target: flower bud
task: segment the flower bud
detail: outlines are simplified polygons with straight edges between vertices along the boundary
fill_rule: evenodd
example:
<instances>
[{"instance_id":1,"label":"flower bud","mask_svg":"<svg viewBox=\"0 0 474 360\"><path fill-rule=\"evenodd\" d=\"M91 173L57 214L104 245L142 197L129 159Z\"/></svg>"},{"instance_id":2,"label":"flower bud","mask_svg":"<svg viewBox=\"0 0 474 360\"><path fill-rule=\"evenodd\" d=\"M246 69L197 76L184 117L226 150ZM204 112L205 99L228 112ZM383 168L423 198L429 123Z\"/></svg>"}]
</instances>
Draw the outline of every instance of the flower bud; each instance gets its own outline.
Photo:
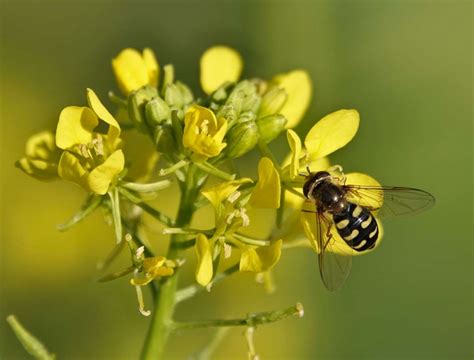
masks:
<instances>
[{"instance_id":1,"label":"flower bud","mask_svg":"<svg viewBox=\"0 0 474 360\"><path fill-rule=\"evenodd\" d=\"M263 118L259 118L256 122L260 136L260 140L264 142L264 143L268 143L275 139L284 129L287 122L287 120L283 115L279 114L275 114L273 115L267 116Z\"/></svg>"},{"instance_id":2,"label":"flower bud","mask_svg":"<svg viewBox=\"0 0 474 360\"><path fill-rule=\"evenodd\" d=\"M277 114L281 110L284 105L286 101L288 96L286 92L283 88L274 87L267 92L262 98L262 99L259 111L259 117L265 117L269 115Z\"/></svg>"},{"instance_id":3,"label":"flower bud","mask_svg":"<svg viewBox=\"0 0 474 360\"><path fill-rule=\"evenodd\" d=\"M260 105L261 98L257 93L257 89L255 85L249 81L242 81L236 85L229 97L226 104L230 104L234 106L237 112L248 111L257 112Z\"/></svg>"},{"instance_id":4,"label":"flower bud","mask_svg":"<svg viewBox=\"0 0 474 360\"><path fill-rule=\"evenodd\" d=\"M156 127L155 132L155 142L157 149L160 153L173 154L177 149L177 145L176 141L174 137L173 130L170 124L163 123L162 125Z\"/></svg>"},{"instance_id":5,"label":"flower bud","mask_svg":"<svg viewBox=\"0 0 474 360\"><path fill-rule=\"evenodd\" d=\"M173 108L182 108L185 102L184 99L185 101L183 94L180 89L176 84L171 84L167 85L165 90L164 97L165 100L168 105Z\"/></svg>"},{"instance_id":6,"label":"flower bud","mask_svg":"<svg viewBox=\"0 0 474 360\"><path fill-rule=\"evenodd\" d=\"M233 158L237 158L243 155L255 147L258 142L259 136L258 131L258 127L254 121L247 121L239 123L230 129L226 136L227 146L226 153L228 157Z\"/></svg>"},{"instance_id":7,"label":"flower bud","mask_svg":"<svg viewBox=\"0 0 474 360\"><path fill-rule=\"evenodd\" d=\"M148 125L156 125L170 118L170 109L168 105L164 100L159 97L157 97L147 103L145 107L145 115Z\"/></svg>"},{"instance_id":8,"label":"flower bud","mask_svg":"<svg viewBox=\"0 0 474 360\"><path fill-rule=\"evenodd\" d=\"M129 96L128 101L128 111L130 119L134 124L137 128L144 132L148 131L146 124L145 110L146 104L154 98L159 96L156 88L149 86L145 86L136 91L132 92Z\"/></svg>"},{"instance_id":9,"label":"flower bud","mask_svg":"<svg viewBox=\"0 0 474 360\"><path fill-rule=\"evenodd\" d=\"M193 100L193 96L192 92L188 86L183 83L179 81L177 81L176 84L177 87L181 93L183 100L183 101L185 105L190 104Z\"/></svg>"}]
</instances>

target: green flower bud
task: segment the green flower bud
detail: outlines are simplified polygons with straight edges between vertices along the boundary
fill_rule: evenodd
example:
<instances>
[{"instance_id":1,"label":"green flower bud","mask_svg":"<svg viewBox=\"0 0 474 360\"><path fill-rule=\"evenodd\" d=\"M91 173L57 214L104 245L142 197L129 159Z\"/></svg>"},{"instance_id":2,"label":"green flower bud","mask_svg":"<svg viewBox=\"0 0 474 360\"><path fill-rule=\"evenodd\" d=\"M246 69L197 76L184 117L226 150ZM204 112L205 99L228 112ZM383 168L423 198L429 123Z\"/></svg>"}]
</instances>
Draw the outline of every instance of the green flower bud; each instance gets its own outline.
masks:
<instances>
[{"instance_id":1,"label":"green flower bud","mask_svg":"<svg viewBox=\"0 0 474 360\"><path fill-rule=\"evenodd\" d=\"M227 100L226 104L232 104L236 110L239 114L243 111L248 111L257 112L260 105L261 98L257 93L257 87L251 82L246 80L237 84Z\"/></svg>"},{"instance_id":2,"label":"green flower bud","mask_svg":"<svg viewBox=\"0 0 474 360\"><path fill-rule=\"evenodd\" d=\"M259 136L258 131L258 127L254 121L246 121L236 125L230 129L226 136L226 141L227 145L226 150L226 155L231 158L237 158L243 155L255 147L258 142Z\"/></svg>"},{"instance_id":3,"label":"green flower bud","mask_svg":"<svg viewBox=\"0 0 474 360\"><path fill-rule=\"evenodd\" d=\"M193 100L193 96L192 92L188 86L181 82L177 81L176 84L177 87L180 91L185 105L190 104Z\"/></svg>"},{"instance_id":4,"label":"green flower bud","mask_svg":"<svg viewBox=\"0 0 474 360\"><path fill-rule=\"evenodd\" d=\"M275 139L285 128L286 122L287 124L287 119L283 115L279 114L275 114L273 115L267 116L263 118L259 118L256 122L260 136L260 140L264 142L264 143L268 143Z\"/></svg>"},{"instance_id":5,"label":"green flower bud","mask_svg":"<svg viewBox=\"0 0 474 360\"><path fill-rule=\"evenodd\" d=\"M288 96L286 92L283 88L275 87L266 92L262 99L259 111L259 117L265 117L269 115L277 114L281 110L284 105L286 101Z\"/></svg>"},{"instance_id":6,"label":"green flower bud","mask_svg":"<svg viewBox=\"0 0 474 360\"><path fill-rule=\"evenodd\" d=\"M155 128L155 141L156 147L159 152L169 154L173 154L177 149L177 144L174 135L172 127L170 124L163 123Z\"/></svg>"},{"instance_id":7,"label":"green flower bud","mask_svg":"<svg viewBox=\"0 0 474 360\"><path fill-rule=\"evenodd\" d=\"M181 91L179 87L175 84L171 84L167 85L165 90L164 97L165 100L168 105L173 108L182 108L185 102L183 101L185 100Z\"/></svg>"},{"instance_id":8,"label":"green flower bud","mask_svg":"<svg viewBox=\"0 0 474 360\"><path fill-rule=\"evenodd\" d=\"M145 116L148 124L153 125L157 125L170 118L170 109L168 105L164 100L159 97L157 97L147 103L145 107Z\"/></svg>"},{"instance_id":9,"label":"green flower bud","mask_svg":"<svg viewBox=\"0 0 474 360\"><path fill-rule=\"evenodd\" d=\"M154 98L158 97L158 93L156 88L150 86L146 86L131 93L128 98L128 111L130 119L138 129L144 132L148 131L146 123L145 110L146 104Z\"/></svg>"}]
</instances>

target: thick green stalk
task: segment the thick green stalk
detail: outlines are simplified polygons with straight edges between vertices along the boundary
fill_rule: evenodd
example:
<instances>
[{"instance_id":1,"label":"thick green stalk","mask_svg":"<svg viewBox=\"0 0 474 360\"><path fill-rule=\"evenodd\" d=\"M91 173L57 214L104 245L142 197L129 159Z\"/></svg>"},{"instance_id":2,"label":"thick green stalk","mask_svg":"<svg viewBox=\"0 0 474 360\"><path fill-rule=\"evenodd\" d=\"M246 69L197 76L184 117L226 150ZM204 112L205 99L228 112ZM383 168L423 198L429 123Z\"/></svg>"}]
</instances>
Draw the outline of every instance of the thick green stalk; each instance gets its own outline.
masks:
<instances>
[{"instance_id":1,"label":"thick green stalk","mask_svg":"<svg viewBox=\"0 0 474 360\"><path fill-rule=\"evenodd\" d=\"M162 358L165 347L172 328L172 319L176 302L175 301L175 295L178 283L179 270L171 277L166 279L161 285L157 295L150 325L141 356L141 360L156 360ZM194 204L198 191L193 174L193 168L190 167L187 177L187 181L182 185L181 190L182 191L180 204L175 224L176 227L186 227L190 223L194 210ZM180 254L180 247L177 246L183 235L175 234L171 238L167 258L170 259L177 259Z\"/></svg>"}]
</instances>

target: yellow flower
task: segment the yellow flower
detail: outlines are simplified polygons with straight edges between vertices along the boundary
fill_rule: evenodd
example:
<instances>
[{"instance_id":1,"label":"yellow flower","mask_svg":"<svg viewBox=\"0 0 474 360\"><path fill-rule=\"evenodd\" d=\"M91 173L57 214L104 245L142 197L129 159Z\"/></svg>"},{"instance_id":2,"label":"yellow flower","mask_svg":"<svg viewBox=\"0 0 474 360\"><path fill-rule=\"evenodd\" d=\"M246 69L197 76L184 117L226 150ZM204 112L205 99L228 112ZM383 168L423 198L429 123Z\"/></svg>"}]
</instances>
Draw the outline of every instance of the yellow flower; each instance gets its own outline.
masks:
<instances>
[{"instance_id":1,"label":"yellow flower","mask_svg":"<svg viewBox=\"0 0 474 360\"><path fill-rule=\"evenodd\" d=\"M83 107L71 106L66 108L61 112L56 133L56 145L61 149L65 150L62 154L59 162L58 171L60 178L77 183L87 190L101 195L106 194L110 185L124 168L124 156L121 148L120 128L118 123L103 105L92 90L88 88L87 96L90 107ZM102 134L94 131L99 124L99 119L108 124L107 134Z\"/></svg>"},{"instance_id":2,"label":"yellow flower","mask_svg":"<svg viewBox=\"0 0 474 360\"><path fill-rule=\"evenodd\" d=\"M193 105L186 111L184 120L185 124L183 135L183 145L187 148L191 149L194 153L205 158L214 157L220 154L220 153L226 146L223 140L227 130L227 121L223 118L217 119L215 115L210 109L197 105Z\"/></svg>"},{"instance_id":3,"label":"yellow flower","mask_svg":"<svg viewBox=\"0 0 474 360\"><path fill-rule=\"evenodd\" d=\"M156 256L158 257L147 258L143 259L142 268L143 277L136 276L130 280L130 283L135 286L144 286L148 284L155 279L167 276L170 276L174 274L174 269L176 266L176 262L169 260L162 256Z\"/></svg>"},{"instance_id":4,"label":"yellow flower","mask_svg":"<svg viewBox=\"0 0 474 360\"><path fill-rule=\"evenodd\" d=\"M58 171L57 169L60 155L60 151L55 144L55 137L53 133L49 131L43 131L30 137L26 142L25 157L17 161L15 165L29 175L38 179L46 181L53 180L58 178Z\"/></svg>"},{"instance_id":5,"label":"yellow flower","mask_svg":"<svg viewBox=\"0 0 474 360\"><path fill-rule=\"evenodd\" d=\"M200 75L201 85L206 94L210 94L220 86L226 82L235 82L239 79L243 66L243 62L239 53L235 50L226 46L215 46L206 50L202 56L200 62Z\"/></svg>"},{"instance_id":6,"label":"yellow flower","mask_svg":"<svg viewBox=\"0 0 474 360\"><path fill-rule=\"evenodd\" d=\"M242 185L251 183L252 179L246 178L221 183L209 187L201 191L202 195L206 197L214 207L215 213L215 231L211 239L200 233L196 239L195 249L198 260L198 265L196 271L196 278L198 283L205 286L211 282L214 274L215 258L233 246L238 248L241 252L240 261L240 270L259 273L270 269L280 260L282 240L278 240L270 244L268 241L250 239L238 231L250 225L250 219L247 213L251 206L255 208L278 208L280 199L280 185L278 173L269 159L264 157L259 164L259 180L250 194L248 190L239 190Z\"/></svg>"},{"instance_id":7,"label":"yellow flower","mask_svg":"<svg viewBox=\"0 0 474 360\"><path fill-rule=\"evenodd\" d=\"M301 141L297 134L292 130L288 130L287 137L291 153L289 162L283 170L283 173L293 180L300 171L301 165L305 166L311 162L322 159L350 142L357 132L359 124L359 113L355 110L340 110L325 116L314 125L307 134L304 141L305 149L302 150ZM300 160L304 160L302 165Z\"/></svg>"},{"instance_id":8,"label":"yellow flower","mask_svg":"<svg viewBox=\"0 0 474 360\"><path fill-rule=\"evenodd\" d=\"M309 74L303 70L295 70L290 72L278 75L273 78L272 82L285 90L288 96L283 108L279 111L288 121L286 125L287 128L294 128L302 119L310 103L312 95L312 83Z\"/></svg>"},{"instance_id":9,"label":"yellow flower","mask_svg":"<svg viewBox=\"0 0 474 360\"><path fill-rule=\"evenodd\" d=\"M156 87L158 83L159 71L159 66L154 53L151 49L145 48L142 53L132 48L126 48L119 53L119 55L112 60L112 67L119 87L123 94L126 95L146 85L150 85Z\"/></svg>"},{"instance_id":10,"label":"yellow flower","mask_svg":"<svg viewBox=\"0 0 474 360\"><path fill-rule=\"evenodd\" d=\"M276 209L280 207L280 200L281 190L280 177L278 172L275 168L272 161L268 158L264 157L259 161L258 169L259 179L252 193L250 203L253 207L260 208L269 208Z\"/></svg>"},{"instance_id":11,"label":"yellow flower","mask_svg":"<svg viewBox=\"0 0 474 360\"><path fill-rule=\"evenodd\" d=\"M332 226L330 232L337 246L330 247L330 250L340 255L348 256L365 254L372 251L379 246L383 236L383 229L380 221L377 218L377 222L379 229L379 233L377 241L374 248L360 252L352 250L340 236L334 226ZM301 219L304 231L314 250L319 253L320 251L317 238L318 234L316 224L316 217L314 213L302 212L302 216ZM380 187L380 183L368 175L360 173L350 173L345 175L345 183L349 185L360 185ZM380 200L361 198L356 196L348 195L349 201L362 206L382 206ZM322 228L323 233L327 231L326 225L322 222L323 230ZM376 211L372 213L376 218Z\"/></svg>"},{"instance_id":12,"label":"yellow flower","mask_svg":"<svg viewBox=\"0 0 474 360\"><path fill-rule=\"evenodd\" d=\"M244 245L242 251L239 269L241 271L245 271L259 273L269 270L276 265L280 258L281 254L282 241L281 239L269 246L260 247Z\"/></svg>"}]
</instances>

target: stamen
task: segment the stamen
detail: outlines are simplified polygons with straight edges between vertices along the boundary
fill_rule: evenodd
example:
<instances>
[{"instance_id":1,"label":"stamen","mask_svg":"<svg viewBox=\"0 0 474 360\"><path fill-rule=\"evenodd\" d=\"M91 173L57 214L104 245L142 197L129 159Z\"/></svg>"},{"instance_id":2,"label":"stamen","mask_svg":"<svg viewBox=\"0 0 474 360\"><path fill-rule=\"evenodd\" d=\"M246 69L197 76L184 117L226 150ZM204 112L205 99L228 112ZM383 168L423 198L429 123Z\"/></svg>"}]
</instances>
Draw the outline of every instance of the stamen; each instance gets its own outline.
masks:
<instances>
[{"instance_id":1,"label":"stamen","mask_svg":"<svg viewBox=\"0 0 474 360\"><path fill-rule=\"evenodd\" d=\"M243 223L242 227L246 227L250 225L250 220L249 216L248 216L245 208L241 208L239 214L242 219Z\"/></svg>"},{"instance_id":2,"label":"stamen","mask_svg":"<svg viewBox=\"0 0 474 360\"><path fill-rule=\"evenodd\" d=\"M240 191L236 191L232 193L232 194L228 196L227 200L231 203L233 203L240 197L241 193Z\"/></svg>"},{"instance_id":3,"label":"stamen","mask_svg":"<svg viewBox=\"0 0 474 360\"><path fill-rule=\"evenodd\" d=\"M144 300L142 291L140 286L135 286L137 297L137 298L139 305L139 310L141 314L145 316L149 316L151 313L151 311L149 310L145 310Z\"/></svg>"},{"instance_id":4,"label":"stamen","mask_svg":"<svg viewBox=\"0 0 474 360\"><path fill-rule=\"evenodd\" d=\"M224 255L225 259L228 259L231 255L232 251L232 247L229 244L225 243L224 244Z\"/></svg>"}]
</instances>

